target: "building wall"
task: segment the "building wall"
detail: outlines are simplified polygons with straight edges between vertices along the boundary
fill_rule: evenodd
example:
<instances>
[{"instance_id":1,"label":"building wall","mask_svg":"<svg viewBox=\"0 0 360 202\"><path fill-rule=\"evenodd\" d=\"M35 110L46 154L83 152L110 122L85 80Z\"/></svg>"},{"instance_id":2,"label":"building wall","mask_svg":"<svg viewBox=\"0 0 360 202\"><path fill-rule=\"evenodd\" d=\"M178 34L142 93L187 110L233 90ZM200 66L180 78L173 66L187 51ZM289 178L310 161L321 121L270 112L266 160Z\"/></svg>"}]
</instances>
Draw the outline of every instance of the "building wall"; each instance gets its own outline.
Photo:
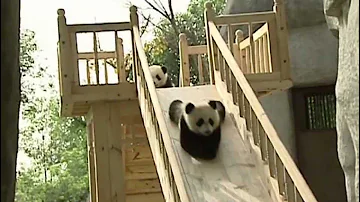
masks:
<instances>
[{"instance_id":1,"label":"building wall","mask_svg":"<svg viewBox=\"0 0 360 202\"><path fill-rule=\"evenodd\" d=\"M286 3L289 37L289 49L292 78L295 87L316 86L326 85L335 83L337 72L338 44L337 40L328 29L323 12L323 4L322 0L287 0ZM296 150L294 122L291 89L271 95L260 99L265 111L273 124L285 146L296 162ZM228 0L225 9L224 14L233 14L251 12L267 11L272 10L273 2L270 0L260 0L256 1L250 0Z\"/></svg>"}]
</instances>

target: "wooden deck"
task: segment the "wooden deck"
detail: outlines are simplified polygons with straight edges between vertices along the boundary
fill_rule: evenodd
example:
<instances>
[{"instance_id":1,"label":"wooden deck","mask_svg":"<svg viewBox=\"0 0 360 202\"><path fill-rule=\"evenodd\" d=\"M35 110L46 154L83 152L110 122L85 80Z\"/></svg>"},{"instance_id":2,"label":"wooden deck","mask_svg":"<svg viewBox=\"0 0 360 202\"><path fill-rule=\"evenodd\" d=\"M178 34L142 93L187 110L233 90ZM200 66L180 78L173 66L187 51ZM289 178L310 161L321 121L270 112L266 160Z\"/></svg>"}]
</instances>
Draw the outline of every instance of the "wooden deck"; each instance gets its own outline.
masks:
<instances>
[{"instance_id":1,"label":"wooden deck","mask_svg":"<svg viewBox=\"0 0 360 202\"><path fill-rule=\"evenodd\" d=\"M214 85L209 86L187 87L179 88L157 89L157 93L159 98L161 107L166 120L166 125L172 140L172 145L175 150L178 163L185 182L186 190L191 201L199 202L204 201L208 202L215 201L228 202L226 201L268 202L272 201L262 180L260 172L256 165L254 153L250 153L249 147L242 139L236 126L228 113L225 121L222 127L222 137L217 158L211 161L205 162L198 162L194 160L181 148L179 138L179 131L176 125L170 122L168 115L168 109L171 102L176 99L198 103L213 99L220 100L220 97Z\"/></svg>"}]
</instances>

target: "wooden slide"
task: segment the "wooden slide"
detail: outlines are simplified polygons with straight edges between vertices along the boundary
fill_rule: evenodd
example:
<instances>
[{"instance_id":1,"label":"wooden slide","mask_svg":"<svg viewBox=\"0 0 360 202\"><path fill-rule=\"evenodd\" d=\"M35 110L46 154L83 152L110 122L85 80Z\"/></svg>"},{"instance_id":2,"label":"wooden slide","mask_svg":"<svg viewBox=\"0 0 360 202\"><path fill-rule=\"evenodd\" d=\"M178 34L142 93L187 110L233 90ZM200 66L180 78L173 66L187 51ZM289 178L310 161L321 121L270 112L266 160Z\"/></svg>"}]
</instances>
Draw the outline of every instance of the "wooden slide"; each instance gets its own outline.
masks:
<instances>
[{"instance_id":1,"label":"wooden slide","mask_svg":"<svg viewBox=\"0 0 360 202\"><path fill-rule=\"evenodd\" d=\"M186 191L190 201L205 201L210 202L214 201L225 202L229 201L266 202L273 201L264 182L263 174L257 165L255 153L251 153L250 145L245 143L240 134L246 132L245 126L243 129L238 129L228 111L227 112L225 121L222 126L222 136L218 154L215 160L209 161L196 161L180 147L179 132L178 127L170 121L168 114L169 105L174 99L179 99L185 102L189 101L194 103L205 102L210 99L218 100L222 101L214 85L207 85L205 86L157 89L157 94L169 133L171 139L175 154L185 186Z\"/></svg>"}]
</instances>

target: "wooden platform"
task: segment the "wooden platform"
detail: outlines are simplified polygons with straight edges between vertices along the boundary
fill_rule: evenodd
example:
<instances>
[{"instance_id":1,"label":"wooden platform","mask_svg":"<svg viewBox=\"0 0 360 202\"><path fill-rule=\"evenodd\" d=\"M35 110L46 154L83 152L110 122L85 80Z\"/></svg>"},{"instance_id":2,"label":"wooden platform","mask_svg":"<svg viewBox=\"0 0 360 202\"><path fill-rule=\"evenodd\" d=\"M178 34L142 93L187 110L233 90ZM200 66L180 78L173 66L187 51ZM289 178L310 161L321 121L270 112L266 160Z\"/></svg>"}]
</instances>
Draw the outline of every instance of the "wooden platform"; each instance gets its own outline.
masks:
<instances>
[{"instance_id":1,"label":"wooden platform","mask_svg":"<svg viewBox=\"0 0 360 202\"><path fill-rule=\"evenodd\" d=\"M235 201L242 202L268 202L272 201L266 187L265 187L260 174L261 170L256 167L254 153L250 153L249 147L242 139L237 128L227 112L225 121L222 127L222 137L217 158L211 161L205 162L201 162L195 161L181 148L179 138L179 130L175 124L171 123L168 114L168 109L171 102L176 99L180 99L184 101L190 101L196 104L211 99L221 100L215 86L203 86L177 88L157 89L161 107L166 120L167 128L171 137L173 146L175 149L177 159L186 185L186 189L191 201L202 202L210 202L214 201L225 202L231 202Z\"/></svg>"}]
</instances>

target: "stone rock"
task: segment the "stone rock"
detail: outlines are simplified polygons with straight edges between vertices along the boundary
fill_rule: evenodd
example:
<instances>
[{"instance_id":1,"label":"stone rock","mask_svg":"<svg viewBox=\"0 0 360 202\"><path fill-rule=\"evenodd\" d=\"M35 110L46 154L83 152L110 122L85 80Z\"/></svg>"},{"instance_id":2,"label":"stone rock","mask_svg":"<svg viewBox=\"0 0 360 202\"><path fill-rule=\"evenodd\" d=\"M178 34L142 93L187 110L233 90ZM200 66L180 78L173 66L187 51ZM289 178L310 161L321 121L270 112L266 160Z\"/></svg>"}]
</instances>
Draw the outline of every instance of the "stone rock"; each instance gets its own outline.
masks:
<instances>
[{"instance_id":1,"label":"stone rock","mask_svg":"<svg viewBox=\"0 0 360 202\"><path fill-rule=\"evenodd\" d=\"M336 84L336 121L338 140L338 154L340 163L344 172L346 185L347 196L348 202L359 202L359 0L324 0L324 12L329 20L327 21L330 30L337 27L339 39L339 53L338 74Z\"/></svg>"}]
</instances>

